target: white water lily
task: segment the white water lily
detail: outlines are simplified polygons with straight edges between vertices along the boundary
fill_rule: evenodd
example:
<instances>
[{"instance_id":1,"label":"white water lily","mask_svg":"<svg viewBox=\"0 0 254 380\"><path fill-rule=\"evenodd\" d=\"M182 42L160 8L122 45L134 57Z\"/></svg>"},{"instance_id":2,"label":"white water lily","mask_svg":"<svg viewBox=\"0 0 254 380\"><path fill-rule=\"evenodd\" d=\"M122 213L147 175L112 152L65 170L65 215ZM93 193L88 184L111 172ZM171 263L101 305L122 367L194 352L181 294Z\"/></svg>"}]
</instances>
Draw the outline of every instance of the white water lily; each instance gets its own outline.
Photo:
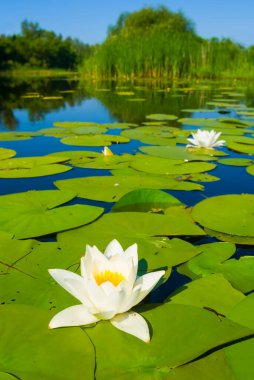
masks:
<instances>
[{"instance_id":1,"label":"white water lily","mask_svg":"<svg viewBox=\"0 0 254 380\"><path fill-rule=\"evenodd\" d=\"M81 276L68 270L58 269L50 269L49 272L54 279L66 290L81 302L81 304L67 308L55 315L50 322L49 328L86 325L97 322L101 320L110 320L113 326L127 333L131 334L148 343L150 339L149 331L147 323L143 317L137 313L130 310L134 306L141 302L154 287L165 273L163 270L149 273L137 278L138 261L137 244L133 244L124 251L118 240L112 240L107 247L104 254L100 252L96 246L91 247L87 244L85 256L81 258Z\"/></svg>"},{"instance_id":2,"label":"white water lily","mask_svg":"<svg viewBox=\"0 0 254 380\"><path fill-rule=\"evenodd\" d=\"M105 146L102 152L104 156L112 156L113 154L113 153L109 148Z\"/></svg>"},{"instance_id":3,"label":"white water lily","mask_svg":"<svg viewBox=\"0 0 254 380\"><path fill-rule=\"evenodd\" d=\"M188 141L192 144L188 144L187 147L194 147L212 149L215 147L223 146L225 144L225 140L218 140L221 134L221 132L216 133L213 129L212 131L202 130L198 129L196 133L192 133L192 138L188 138L187 141Z\"/></svg>"}]
</instances>

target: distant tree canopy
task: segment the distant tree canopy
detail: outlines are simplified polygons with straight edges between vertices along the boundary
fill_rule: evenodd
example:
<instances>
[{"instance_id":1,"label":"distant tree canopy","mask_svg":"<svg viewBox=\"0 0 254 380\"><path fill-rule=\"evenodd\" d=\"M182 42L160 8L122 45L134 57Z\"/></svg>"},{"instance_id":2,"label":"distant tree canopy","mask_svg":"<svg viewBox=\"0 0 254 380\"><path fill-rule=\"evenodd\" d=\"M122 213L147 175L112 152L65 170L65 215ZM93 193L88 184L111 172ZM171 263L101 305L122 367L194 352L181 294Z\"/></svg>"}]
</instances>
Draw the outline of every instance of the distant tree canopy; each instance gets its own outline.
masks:
<instances>
[{"instance_id":1,"label":"distant tree canopy","mask_svg":"<svg viewBox=\"0 0 254 380\"><path fill-rule=\"evenodd\" d=\"M154 29L162 29L174 32L190 32L194 34L195 32L194 26L193 22L188 19L180 12L175 13L163 6L161 6L156 9L148 7L136 12L130 13L125 12L120 15L115 25L109 27L108 36L116 35L121 33L126 34L141 33L150 32Z\"/></svg>"},{"instance_id":2,"label":"distant tree canopy","mask_svg":"<svg viewBox=\"0 0 254 380\"><path fill-rule=\"evenodd\" d=\"M75 69L90 53L91 47L87 44L82 43L77 39L73 39L69 37L64 39L61 35L57 35L52 31L47 31L41 28L38 23L34 23L26 20L21 23L21 34L8 36L0 35L0 69L11 69L23 66L30 68L41 68L50 69L54 68L71 69Z\"/></svg>"},{"instance_id":3,"label":"distant tree canopy","mask_svg":"<svg viewBox=\"0 0 254 380\"><path fill-rule=\"evenodd\" d=\"M129 13L122 13L114 25L109 27L106 40L94 50L93 54L86 59L81 66L81 70L85 75L103 78L114 77L114 78L159 77L171 78L184 77L213 78L234 76L239 77L254 75L254 46L247 48L226 38L220 39L216 38L204 39L196 34L193 22L187 18L180 12L175 13L163 6L156 8L146 7L137 12Z\"/></svg>"}]
</instances>

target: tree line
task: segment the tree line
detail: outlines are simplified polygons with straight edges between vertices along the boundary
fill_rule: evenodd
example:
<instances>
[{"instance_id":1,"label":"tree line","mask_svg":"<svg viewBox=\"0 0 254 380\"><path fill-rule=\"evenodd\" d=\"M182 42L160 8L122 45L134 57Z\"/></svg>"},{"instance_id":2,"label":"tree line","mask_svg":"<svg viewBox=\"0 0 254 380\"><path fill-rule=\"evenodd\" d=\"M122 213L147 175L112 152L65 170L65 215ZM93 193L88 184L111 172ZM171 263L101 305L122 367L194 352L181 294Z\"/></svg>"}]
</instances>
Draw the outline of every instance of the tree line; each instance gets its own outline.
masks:
<instances>
[{"instance_id":1,"label":"tree line","mask_svg":"<svg viewBox=\"0 0 254 380\"><path fill-rule=\"evenodd\" d=\"M218 39L218 38L205 39L197 35L193 22L180 12L173 12L163 6L155 8L147 7L132 13L122 13L115 24L109 27L107 37L103 43L93 46L69 37L64 39L61 35L57 35L53 32L44 30L36 23L23 21L21 27L21 33L9 36L0 35L0 70L10 70L22 68L57 69L78 70L82 76L102 79L113 78L129 79L142 78L208 78L233 77L237 78L254 76L254 45L246 47L227 38Z\"/></svg>"},{"instance_id":2,"label":"tree line","mask_svg":"<svg viewBox=\"0 0 254 380\"><path fill-rule=\"evenodd\" d=\"M83 43L77 39L73 39L69 37L64 39L61 35L58 35L52 31L48 31L41 28L38 23L34 23L26 20L21 23L21 33L8 36L4 35L0 35L0 70L10 70L23 68L56 69L66 69L71 70L76 69L91 52L92 47L87 44Z\"/></svg>"}]
</instances>

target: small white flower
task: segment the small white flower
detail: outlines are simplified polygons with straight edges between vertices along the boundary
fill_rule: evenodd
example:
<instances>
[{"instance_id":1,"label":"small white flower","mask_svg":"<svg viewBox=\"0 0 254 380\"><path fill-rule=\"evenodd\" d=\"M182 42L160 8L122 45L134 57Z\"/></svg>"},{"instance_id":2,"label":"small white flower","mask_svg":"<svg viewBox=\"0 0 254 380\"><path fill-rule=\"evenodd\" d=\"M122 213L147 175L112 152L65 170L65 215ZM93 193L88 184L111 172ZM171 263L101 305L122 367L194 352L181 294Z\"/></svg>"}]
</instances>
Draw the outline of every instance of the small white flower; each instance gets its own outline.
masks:
<instances>
[{"instance_id":1,"label":"small white flower","mask_svg":"<svg viewBox=\"0 0 254 380\"><path fill-rule=\"evenodd\" d=\"M189 138L186 140L192 143L187 145L187 149L189 147L213 149L213 148L218 146L219 147L224 145L226 141L222 140L217 141L221 134L221 132L216 133L213 129L212 131L202 130L198 129L196 133L192 133L192 138Z\"/></svg>"},{"instance_id":2,"label":"small white flower","mask_svg":"<svg viewBox=\"0 0 254 380\"><path fill-rule=\"evenodd\" d=\"M113 326L127 333L131 334L148 343L150 339L149 331L147 323L143 317L135 312L129 310L142 301L158 282L165 273L164 270L149 273L137 278L138 261L137 244L133 244L124 251L118 240L114 240L107 246L104 254L100 252L96 246L91 247L87 244L85 256L81 258L81 276L67 270L57 269L50 269L49 272L54 279L66 290L81 302L81 304L67 308L55 315L50 322L49 328L54 328L68 326L77 326L86 325L97 322L101 320L110 320Z\"/></svg>"},{"instance_id":3,"label":"small white flower","mask_svg":"<svg viewBox=\"0 0 254 380\"><path fill-rule=\"evenodd\" d=\"M105 146L102 152L104 156L112 156L113 154L113 153L109 148Z\"/></svg>"}]
</instances>

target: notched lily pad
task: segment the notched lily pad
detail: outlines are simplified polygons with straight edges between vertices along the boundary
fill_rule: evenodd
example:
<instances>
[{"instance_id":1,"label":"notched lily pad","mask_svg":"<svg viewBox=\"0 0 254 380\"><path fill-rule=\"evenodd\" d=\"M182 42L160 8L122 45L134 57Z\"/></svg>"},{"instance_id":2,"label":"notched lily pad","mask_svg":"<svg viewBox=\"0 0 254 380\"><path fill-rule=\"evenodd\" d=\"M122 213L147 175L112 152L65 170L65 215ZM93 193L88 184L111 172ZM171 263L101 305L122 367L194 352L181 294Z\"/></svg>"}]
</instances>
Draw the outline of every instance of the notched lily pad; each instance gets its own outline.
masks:
<instances>
[{"instance_id":1,"label":"notched lily pad","mask_svg":"<svg viewBox=\"0 0 254 380\"><path fill-rule=\"evenodd\" d=\"M90 222L102 215L103 209L99 207L83 205L77 205L60 207L56 207L71 200L76 196L75 192L54 190L47 190L43 191L32 191L21 193L0 196L0 230L5 232L14 234L16 238L21 239L45 235L68 229L77 227Z\"/></svg>"}]
</instances>

